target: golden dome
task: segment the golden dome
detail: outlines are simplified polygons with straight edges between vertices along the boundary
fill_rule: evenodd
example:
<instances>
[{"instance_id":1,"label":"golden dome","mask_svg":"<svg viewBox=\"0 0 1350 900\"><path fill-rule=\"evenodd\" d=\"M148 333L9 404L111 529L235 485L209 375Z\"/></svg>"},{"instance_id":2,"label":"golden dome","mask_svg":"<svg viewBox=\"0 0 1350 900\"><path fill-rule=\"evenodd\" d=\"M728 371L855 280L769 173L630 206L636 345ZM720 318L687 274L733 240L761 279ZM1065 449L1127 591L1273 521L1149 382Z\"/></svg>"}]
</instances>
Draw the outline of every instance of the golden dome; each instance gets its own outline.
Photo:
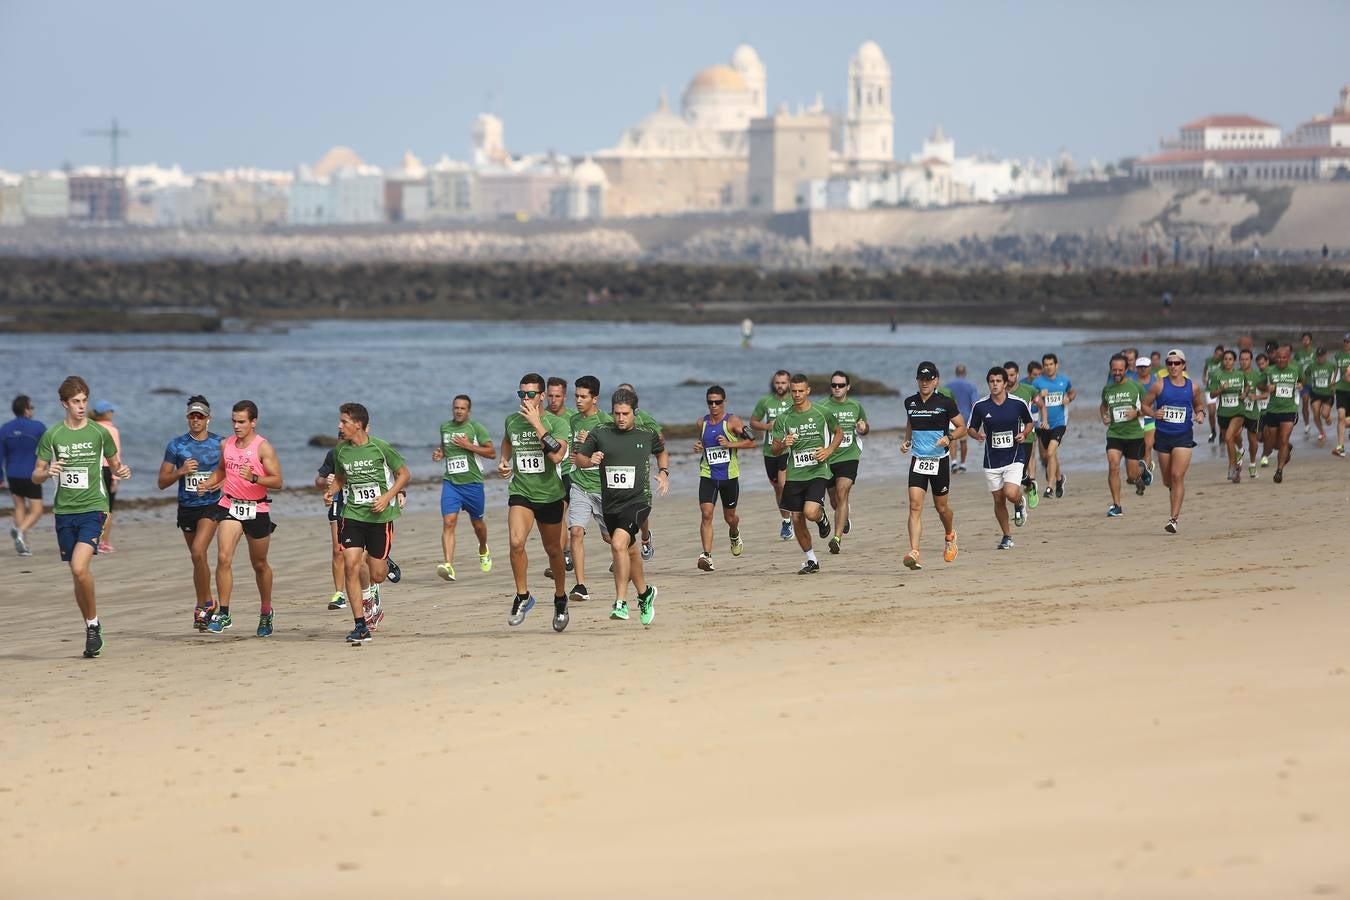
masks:
<instances>
[{"instance_id":1,"label":"golden dome","mask_svg":"<svg viewBox=\"0 0 1350 900\"><path fill-rule=\"evenodd\" d=\"M695 75L686 89L686 94L721 92L748 92L748 86L740 74L728 66L719 64L706 68Z\"/></svg>"}]
</instances>

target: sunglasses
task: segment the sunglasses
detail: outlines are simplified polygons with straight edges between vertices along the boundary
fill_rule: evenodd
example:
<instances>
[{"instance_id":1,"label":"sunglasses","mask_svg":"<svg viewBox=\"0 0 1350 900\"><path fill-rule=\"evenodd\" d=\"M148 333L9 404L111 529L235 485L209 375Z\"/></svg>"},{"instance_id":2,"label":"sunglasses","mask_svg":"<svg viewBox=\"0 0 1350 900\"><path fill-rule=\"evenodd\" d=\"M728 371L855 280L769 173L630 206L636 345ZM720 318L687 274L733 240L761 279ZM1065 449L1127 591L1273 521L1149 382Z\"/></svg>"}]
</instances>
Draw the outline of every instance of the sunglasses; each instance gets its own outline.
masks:
<instances>
[{"instance_id":1,"label":"sunglasses","mask_svg":"<svg viewBox=\"0 0 1350 900\"><path fill-rule=\"evenodd\" d=\"M525 390L518 390L517 393L518 397L522 399L533 399L539 396L543 392L534 390L527 391Z\"/></svg>"},{"instance_id":2,"label":"sunglasses","mask_svg":"<svg viewBox=\"0 0 1350 900\"><path fill-rule=\"evenodd\" d=\"M848 383L833 383L833 381L830 385L831 388L844 388L848 387Z\"/></svg>"},{"instance_id":3,"label":"sunglasses","mask_svg":"<svg viewBox=\"0 0 1350 900\"><path fill-rule=\"evenodd\" d=\"M725 401L724 399L709 399L706 401L707 405L723 405Z\"/></svg>"},{"instance_id":4,"label":"sunglasses","mask_svg":"<svg viewBox=\"0 0 1350 900\"><path fill-rule=\"evenodd\" d=\"M1165 365L1172 366L1181 366L1185 365L1184 361L1178 360L1167 360Z\"/></svg>"}]
</instances>

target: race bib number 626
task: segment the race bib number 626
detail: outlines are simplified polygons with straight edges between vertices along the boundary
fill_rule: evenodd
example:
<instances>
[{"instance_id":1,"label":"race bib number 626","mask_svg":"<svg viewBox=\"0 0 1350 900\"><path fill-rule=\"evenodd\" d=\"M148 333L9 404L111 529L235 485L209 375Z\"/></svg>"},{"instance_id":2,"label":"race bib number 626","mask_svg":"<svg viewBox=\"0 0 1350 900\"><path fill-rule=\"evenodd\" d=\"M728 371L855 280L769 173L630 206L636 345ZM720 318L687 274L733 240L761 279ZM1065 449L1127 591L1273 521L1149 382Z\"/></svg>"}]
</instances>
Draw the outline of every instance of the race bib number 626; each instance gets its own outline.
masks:
<instances>
[{"instance_id":1,"label":"race bib number 626","mask_svg":"<svg viewBox=\"0 0 1350 900\"><path fill-rule=\"evenodd\" d=\"M940 460L936 458L915 457L913 461L913 472L923 475L934 475L938 474Z\"/></svg>"}]
</instances>

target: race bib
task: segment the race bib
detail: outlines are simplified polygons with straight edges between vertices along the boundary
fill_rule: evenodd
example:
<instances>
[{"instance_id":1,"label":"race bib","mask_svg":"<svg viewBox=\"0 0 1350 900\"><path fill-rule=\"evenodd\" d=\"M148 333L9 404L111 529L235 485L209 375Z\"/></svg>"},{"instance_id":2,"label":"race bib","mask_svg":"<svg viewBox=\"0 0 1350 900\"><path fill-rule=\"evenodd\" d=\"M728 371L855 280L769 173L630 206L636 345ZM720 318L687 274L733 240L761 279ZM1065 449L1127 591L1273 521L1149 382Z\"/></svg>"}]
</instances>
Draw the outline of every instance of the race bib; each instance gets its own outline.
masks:
<instances>
[{"instance_id":1,"label":"race bib","mask_svg":"<svg viewBox=\"0 0 1350 900\"><path fill-rule=\"evenodd\" d=\"M461 455L445 457L445 470L448 475L461 474L469 472L469 457Z\"/></svg>"},{"instance_id":2,"label":"race bib","mask_svg":"<svg viewBox=\"0 0 1350 900\"><path fill-rule=\"evenodd\" d=\"M818 464L817 451L814 449L794 451L792 455L792 464L794 468L809 468Z\"/></svg>"},{"instance_id":3,"label":"race bib","mask_svg":"<svg viewBox=\"0 0 1350 900\"><path fill-rule=\"evenodd\" d=\"M1014 433L1011 431L994 432L990 437L990 446L996 449L1008 449L1013 447L1014 443Z\"/></svg>"},{"instance_id":4,"label":"race bib","mask_svg":"<svg viewBox=\"0 0 1350 900\"><path fill-rule=\"evenodd\" d=\"M1064 403L1064 392L1048 392L1046 398L1046 406L1062 406Z\"/></svg>"},{"instance_id":5,"label":"race bib","mask_svg":"<svg viewBox=\"0 0 1350 900\"><path fill-rule=\"evenodd\" d=\"M934 475L938 474L940 460L936 458L916 457L913 460L912 472L923 475Z\"/></svg>"},{"instance_id":6,"label":"race bib","mask_svg":"<svg viewBox=\"0 0 1350 900\"><path fill-rule=\"evenodd\" d=\"M80 468L76 469L64 470L59 474L58 489L83 490L89 488L89 477L87 469Z\"/></svg>"},{"instance_id":7,"label":"race bib","mask_svg":"<svg viewBox=\"0 0 1350 900\"><path fill-rule=\"evenodd\" d=\"M1112 422L1117 424L1128 421L1130 408L1128 407L1114 407L1111 412Z\"/></svg>"},{"instance_id":8,"label":"race bib","mask_svg":"<svg viewBox=\"0 0 1350 900\"><path fill-rule=\"evenodd\" d=\"M545 470L545 455L541 452L527 452L515 454L515 467L517 472L528 474L542 474Z\"/></svg>"},{"instance_id":9,"label":"race bib","mask_svg":"<svg viewBox=\"0 0 1350 900\"><path fill-rule=\"evenodd\" d=\"M1314 376L1314 387L1325 389L1330 386L1330 377L1324 373Z\"/></svg>"},{"instance_id":10,"label":"race bib","mask_svg":"<svg viewBox=\"0 0 1350 900\"><path fill-rule=\"evenodd\" d=\"M604 484L611 489L624 490L636 488L636 466L606 466L604 473Z\"/></svg>"},{"instance_id":11,"label":"race bib","mask_svg":"<svg viewBox=\"0 0 1350 900\"><path fill-rule=\"evenodd\" d=\"M845 432L839 445L839 449L845 449L851 447L854 443L854 434Z\"/></svg>"},{"instance_id":12,"label":"race bib","mask_svg":"<svg viewBox=\"0 0 1350 900\"><path fill-rule=\"evenodd\" d=\"M1249 398L1243 401L1243 407L1244 411L1254 411L1256 408L1256 402L1252 399Z\"/></svg>"},{"instance_id":13,"label":"race bib","mask_svg":"<svg viewBox=\"0 0 1350 900\"><path fill-rule=\"evenodd\" d=\"M258 501L253 500L231 499L230 503L229 512L230 516L235 519L241 521L248 521L255 520L257 516L257 509Z\"/></svg>"},{"instance_id":14,"label":"race bib","mask_svg":"<svg viewBox=\"0 0 1350 900\"><path fill-rule=\"evenodd\" d=\"M1164 406L1161 411L1161 420L1165 422L1176 424L1186 423L1188 410L1186 407L1174 406Z\"/></svg>"},{"instance_id":15,"label":"race bib","mask_svg":"<svg viewBox=\"0 0 1350 900\"><path fill-rule=\"evenodd\" d=\"M1294 385L1285 383L1275 384L1274 396L1283 399L1291 399L1294 395Z\"/></svg>"},{"instance_id":16,"label":"race bib","mask_svg":"<svg viewBox=\"0 0 1350 900\"><path fill-rule=\"evenodd\" d=\"M382 492L379 485L375 483L367 482L348 485L348 503L361 506L368 506L372 504L378 499Z\"/></svg>"},{"instance_id":17,"label":"race bib","mask_svg":"<svg viewBox=\"0 0 1350 900\"><path fill-rule=\"evenodd\" d=\"M730 450L725 447L718 446L716 447L710 447L705 450L705 454L707 461L710 466L729 464L731 456Z\"/></svg>"},{"instance_id":18,"label":"race bib","mask_svg":"<svg viewBox=\"0 0 1350 900\"><path fill-rule=\"evenodd\" d=\"M1220 400L1220 406L1228 408L1238 405L1239 401L1239 395L1237 394L1226 393L1221 395Z\"/></svg>"},{"instance_id":19,"label":"race bib","mask_svg":"<svg viewBox=\"0 0 1350 900\"><path fill-rule=\"evenodd\" d=\"M183 476L184 489L189 492L194 492L203 485L210 479L210 473L198 471Z\"/></svg>"}]
</instances>

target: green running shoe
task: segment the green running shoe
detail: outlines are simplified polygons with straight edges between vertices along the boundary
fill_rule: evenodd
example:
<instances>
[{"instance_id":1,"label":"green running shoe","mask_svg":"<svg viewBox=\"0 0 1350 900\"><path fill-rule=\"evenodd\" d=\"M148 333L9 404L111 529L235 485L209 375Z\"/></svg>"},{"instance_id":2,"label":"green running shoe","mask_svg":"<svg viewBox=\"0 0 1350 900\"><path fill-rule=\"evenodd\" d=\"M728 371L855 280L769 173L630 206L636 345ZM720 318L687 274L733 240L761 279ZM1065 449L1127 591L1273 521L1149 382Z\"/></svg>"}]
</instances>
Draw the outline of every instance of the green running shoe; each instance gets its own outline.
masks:
<instances>
[{"instance_id":1,"label":"green running shoe","mask_svg":"<svg viewBox=\"0 0 1350 900\"><path fill-rule=\"evenodd\" d=\"M273 613L260 614L259 621L256 632L256 637L270 637L273 632Z\"/></svg>"},{"instance_id":2,"label":"green running shoe","mask_svg":"<svg viewBox=\"0 0 1350 900\"><path fill-rule=\"evenodd\" d=\"M212 618L206 629L211 633L216 634L222 633L226 629L232 627L232 618L230 614L226 613L216 613Z\"/></svg>"},{"instance_id":3,"label":"green running shoe","mask_svg":"<svg viewBox=\"0 0 1350 900\"><path fill-rule=\"evenodd\" d=\"M640 621L645 626L651 624L655 616L654 602L658 593L657 588L653 585L649 584L647 590L643 595L639 595L638 599L640 610Z\"/></svg>"},{"instance_id":4,"label":"green running shoe","mask_svg":"<svg viewBox=\"0 0 1350 900\"><path fill-rule=\"evenodd\" d=\"M87 625L86 632L86 645L82 655L86 658L95 658L99 656L103 647L103 642L101 628L101 623L93 625Z\"/></svg>"},{"instance_id":5,"label":"green running shoe","mask_svg":"<svg viewBox=\"0 0 1350 900\"><path fill-rule=\"evenodd\" d=\"M1037 486L1034 480L1028 485L1026 501L1028 509L1036 509L1039 503L1039 496Z\"/></svg>"},{"instance_id":6,"label":"green running shoe","mask_svg":"<svg viewBox=\"0 0 1350 900\"><path fill-rule=\"evenodd\" d=\"M628 607L626 601L616 601L610 613L610 619L617 619L626 620L629 618Z\"/></svg>"}]
</instances>

